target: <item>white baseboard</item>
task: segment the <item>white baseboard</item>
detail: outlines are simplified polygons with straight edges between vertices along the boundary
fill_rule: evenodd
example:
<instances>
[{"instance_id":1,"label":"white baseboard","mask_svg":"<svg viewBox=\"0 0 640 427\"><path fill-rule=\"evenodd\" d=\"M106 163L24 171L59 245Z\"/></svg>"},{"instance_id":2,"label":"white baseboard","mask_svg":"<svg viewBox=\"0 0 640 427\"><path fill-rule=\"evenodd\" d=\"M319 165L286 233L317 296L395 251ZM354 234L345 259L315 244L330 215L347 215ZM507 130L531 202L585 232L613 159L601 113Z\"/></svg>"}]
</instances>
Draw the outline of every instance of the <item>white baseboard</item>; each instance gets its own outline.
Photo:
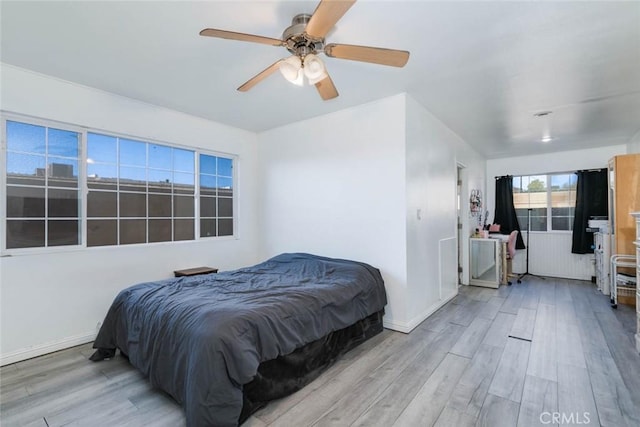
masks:
<instances>
[{"instance_id":1,"label":"white baseboard","mask_svg":"<svg viewBox=\"0 0 640 427\"><path fill-rule=\"evenodd\" d=\"M3 366L29 359L79 345L94 341L97 332L93 332L71 337L69 337L59 341L48 343L27 348L0 355L0 366ZM456 296L457 292L446 297L438 304L432 307L426 312L416 317L407 323L390 320L383 320L383 327L389 329L404 333L409 333L416 327L432 314Z\"/></svg>"},{"instance_id":2,"label":"white baseboard","mask_svg":"<svg viewBox=\"0 0 640 427\"><path fill-rule=\"evenodd\" d=\"M453 293L451 295L447 296L438 304L429 308L429 310L421 315L417 316L410 321L406 323L403 322L387 321L383 319L383 327L400 332L405 333L409 333L431 315L445 304L455 297L457 294L457 290Z\"/></svg>"},{"instance_id":3,"label":"white baseboard","mask_svg":"<svg viewBox=\"0 0 640 427\"><path fill-rule=\"evenodd\" d=\"M66 338L59 341L42 344L0 355L0 366L3 366L29 359L68 348L94 341L97 332L93 332Z\"/></svg>"}]
</instances>

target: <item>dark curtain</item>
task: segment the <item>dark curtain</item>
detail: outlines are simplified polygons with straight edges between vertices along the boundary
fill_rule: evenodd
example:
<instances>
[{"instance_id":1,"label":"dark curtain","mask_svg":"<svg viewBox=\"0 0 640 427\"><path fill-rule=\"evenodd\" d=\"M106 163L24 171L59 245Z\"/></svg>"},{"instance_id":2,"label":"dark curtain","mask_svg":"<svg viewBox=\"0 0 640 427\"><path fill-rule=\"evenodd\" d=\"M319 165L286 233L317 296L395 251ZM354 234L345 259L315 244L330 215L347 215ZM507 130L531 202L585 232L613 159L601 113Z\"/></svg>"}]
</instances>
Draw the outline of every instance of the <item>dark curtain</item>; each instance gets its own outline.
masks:
<instances>
[{"instance_id":1,"label":"dark curtain","mask_svg":"<svg viewBox=\"0 0 640 427\"><path fill-rule=\"evenodd\" d=\"M514 230L518 230L518 234L516 244L516 249L525 249L525 245L522 236L513 202L513 176L496 177L495 205L494 220L494 224L500 224L500 232L504 234L509 234Z\"/></svg>"},{"instance_id":2,"label":"dark curtain","mask_svg":"<svg viewBox=\"0 0 640 427\"><path fill-rule=\"evenodd\" d=\"M577 185L576 202L573 227L572 249L572 253L581 254L594 253L593 242L593 233L586 231L590 217L595 216L608 216L608 183L607 168L595 171L577 171Z\"/></svg>"}]
</instances>

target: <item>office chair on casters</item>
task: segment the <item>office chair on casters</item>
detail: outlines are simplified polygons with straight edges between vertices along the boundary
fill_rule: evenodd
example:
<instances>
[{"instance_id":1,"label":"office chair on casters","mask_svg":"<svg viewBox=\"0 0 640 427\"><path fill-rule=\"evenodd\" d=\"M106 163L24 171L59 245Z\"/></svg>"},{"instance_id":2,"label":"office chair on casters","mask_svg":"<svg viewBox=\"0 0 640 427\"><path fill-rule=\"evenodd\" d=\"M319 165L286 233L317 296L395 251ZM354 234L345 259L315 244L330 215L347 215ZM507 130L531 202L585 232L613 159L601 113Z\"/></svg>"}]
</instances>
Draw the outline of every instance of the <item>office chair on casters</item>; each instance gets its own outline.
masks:
<instances>
[{"instance_id":1,"label":"office chair on casters","mask_svg":"<svg viewBox=\"0 0 640 427\"><path fill-rule=\"evenodd\" d=\"M512 270L512 265L516 252L516 243L518 232L519 231L515 230L510 233L507 244L507 280L508 278L507 284L512 285L510 278L513 277L517 277L517 283L521 283L521 278L518 274L514 274Z\"/></svg>"}]
</instances>

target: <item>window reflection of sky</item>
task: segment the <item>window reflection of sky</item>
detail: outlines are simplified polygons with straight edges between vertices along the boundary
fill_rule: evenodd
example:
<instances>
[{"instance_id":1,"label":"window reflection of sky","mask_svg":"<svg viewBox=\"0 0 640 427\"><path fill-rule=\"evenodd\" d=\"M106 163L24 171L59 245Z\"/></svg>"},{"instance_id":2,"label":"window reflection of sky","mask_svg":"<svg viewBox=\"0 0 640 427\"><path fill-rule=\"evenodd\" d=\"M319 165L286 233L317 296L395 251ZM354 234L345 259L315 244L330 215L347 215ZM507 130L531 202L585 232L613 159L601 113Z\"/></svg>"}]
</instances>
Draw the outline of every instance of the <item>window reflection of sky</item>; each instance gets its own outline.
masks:
<instances>
[{"instance_id":1,"label":"window reflection of sky","mask_svg":"<svg viewBox=\"0 0 640 427\"><path fill-rule=\"evenodd\" d=\"M15 151L35 153L45 154L45 150L46 128L39 126L16 122L11 121L7 121L6 127L7 149L11 151Z\"/></svg>"},{"instance_id":2,"label":"window reflection of sky","mask_svg":"<svg viewBox=\"0 0 640 427\"><path fill-rule=\"evenodd\" d=\"M140 181L170 183L183 186L193 186L195 182L195 151L88 132L87 137L87 174L89 179ZM49 165L55 164L71 165L74 177L78 175L79 133L18 122L7 121L7 174L34 175ZM202 154L200 158L200 178L202 187L219 188L232 188L232 159Z\"/></svg>"},{"instance_id":3,"label":"window reflection of sky","mask_svg":"<svg viewBox=\"0 0 640 427\"><path fill-rule=\"evenodd\" d=\"M47 165L58 164L71 165L75 177L78 173L79 134L75 132L22 123L7 121L6 129L7 141L7 173L26 175L36 175L38 169L45 169Z\"/></svg>"}]
</instances>

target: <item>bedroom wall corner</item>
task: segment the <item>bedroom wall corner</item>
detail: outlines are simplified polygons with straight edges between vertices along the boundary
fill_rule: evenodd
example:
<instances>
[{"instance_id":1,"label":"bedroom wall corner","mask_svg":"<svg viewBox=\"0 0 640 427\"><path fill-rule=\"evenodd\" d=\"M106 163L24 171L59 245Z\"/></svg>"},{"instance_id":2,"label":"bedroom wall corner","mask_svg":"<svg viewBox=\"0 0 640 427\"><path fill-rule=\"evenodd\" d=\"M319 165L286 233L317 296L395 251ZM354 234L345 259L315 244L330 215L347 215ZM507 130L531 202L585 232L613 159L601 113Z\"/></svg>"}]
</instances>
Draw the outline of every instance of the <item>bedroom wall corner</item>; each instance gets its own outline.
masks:
<instances>
[{"instance_id":1,"label":"bedroom wall corner","mask_svg":"<svg viewBox=\"0 0 640 427\"><path fill-rule=\"evenodd\" d=\"M460 162L465 164L467 176L473 185L484 181L485 159L412 97L407 94L406 135L407 209L406 213L407 229L407 274L409 327L413 328L456 295L458 286L457 237L457 167ZM463 230L469 230L469 218L463 214ZM468 246L465 239L461 242L467 253L464 259L468 259Z\"/></svg>"},{"instance_id":2,"label":"bedroom wall corner","mask_svg":"<svg viewBox=\"0 0 640 427\"><path fill-rule=\"evenodd\" d=\"M386 308L385 327L402 330L407 322L405 304L406 297L405 192L405 129L404 124L405 106L403 94L266 131L258 135L259 181L258 202L260 209L261 250L263 259L285 252L308 252L325 256L363 261L380 269L384 278L389 302Z\"/></svg>"}]
</instances>

